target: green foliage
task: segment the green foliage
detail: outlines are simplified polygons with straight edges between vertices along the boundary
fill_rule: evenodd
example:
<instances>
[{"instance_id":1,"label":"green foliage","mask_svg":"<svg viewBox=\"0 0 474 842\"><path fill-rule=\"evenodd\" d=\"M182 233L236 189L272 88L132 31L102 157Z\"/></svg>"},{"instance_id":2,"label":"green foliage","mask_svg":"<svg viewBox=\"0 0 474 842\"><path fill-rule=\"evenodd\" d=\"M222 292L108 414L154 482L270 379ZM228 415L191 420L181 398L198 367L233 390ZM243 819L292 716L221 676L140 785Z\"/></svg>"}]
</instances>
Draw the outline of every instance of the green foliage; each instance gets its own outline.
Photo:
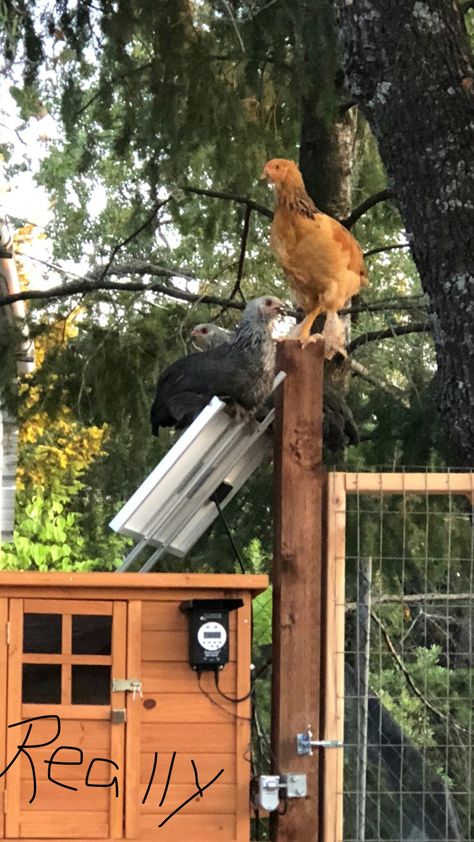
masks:
<instances>
[{"instance_id":1,"label":"green foliage","mask_svg":"<svg viewBox=\"0 0 474 842\"><path fill-rule=\"evenodd\" d=\"M0 4L1 41L6 61L12 62L21 45L24 51L24 79L25 87L30 87L34 85L39 66L44 58L44 54L42 41L36 30L32 5L21 1L17 4L4 0Z\"/></svg>"},{"instance_id":2,"label":"green foliage","mask_svg":"<svg viewBox=\"0 0 474 842\"><path fill-rule=\"evenodd\" d=\"M440 732L446 729L446 719L450 717L460 726L469 729L471 714L471 699L465 696L469 686L470 670L461 668L449 669L440 663L444 656L441 646L435 644L425 647L418 647L410 658L409 674L419 689L421 697L413 694L400 670L389 668L373 674L370 679L371 686L407 736L419 748L436 748L440 742ZM436 700L436 708L439 713L438 718L426 705L424 701ZM444 748L439 748L438 759L439 764L445 763Z\"/></svg>"},{"instance_id":3,"label":"green foliage","mask_svg":"<svg viewBox=\"0 0 474 842\"><path fill-rule=\"evenodd\" d=\"M370 678L370 683L372 688L386 708L392 715L406 736L420 749L433 747L436 745L431 713L427 709L422 699L413 694L400 670L393 668L388 668L372 674ZM414 680L419 682L427 699L441 694L433 690L439 690L439 672L448 673L437 665L441 647L433 646L428 649L419 648L416 653L416 659L410 666L410 674ZM444 689L446 692L446 675L444 675L445 683Z\"/></svg>"},{"instance_id":4,"label":"green foliage","mask_svg":"<svg viewBox=\"0 0 474 842\"><path fill-rule=\"evenodd\" d=\"M32 117L40 117L44 112L44 108L39 98L38 91L35 87L29 86L22 88L15 86L11 86L9 90L18 107L19 114L24 121L28 121Z\"/></svg>"},{"instance_id":5,"label":"green foliage","mask_svg":"<svg viewBox=\"0 0 474 842\"><path fill-rule=\"evenodd\" d=\"M272 626L272 588L270 587L254 599L252 616L253 630L253 650L252 657L255 675L253 682L254 690L254 708L257 713L253 736L254 758L257 775L270 772L271 758L269 740L271 717L271 656Z\"/></svg>"},{"instance_id":6,"label":"green foliage","mask_svg":"<svg viewBox=\"0 0 474 842\"><path fill-rule=\"evenodd\" d=\"M272 587L258 595L253 601L253 639L258 646L262 646L271 643L272 637Z\"/></svg>"},{"instance_id":7,"label":"green foliage","mask_svg":"<svg viewBox=\"0 0 474 842\"><path fill-rule=\"evenodd\" d=\"M5 570L71 571L82 572L94 570L114 570L126 543L123 539L115 538L115 555L112 551L112 542L108 542L107 555L103 557L89 557L80 514L70 510L70 500L67 494L55 494L44 496L40 493L30 497L24 493L18 495L17 504L19 511L17 518L17 524L12 542L3 544L0 553L0 569Z\"/></svg>"}]
</instances>

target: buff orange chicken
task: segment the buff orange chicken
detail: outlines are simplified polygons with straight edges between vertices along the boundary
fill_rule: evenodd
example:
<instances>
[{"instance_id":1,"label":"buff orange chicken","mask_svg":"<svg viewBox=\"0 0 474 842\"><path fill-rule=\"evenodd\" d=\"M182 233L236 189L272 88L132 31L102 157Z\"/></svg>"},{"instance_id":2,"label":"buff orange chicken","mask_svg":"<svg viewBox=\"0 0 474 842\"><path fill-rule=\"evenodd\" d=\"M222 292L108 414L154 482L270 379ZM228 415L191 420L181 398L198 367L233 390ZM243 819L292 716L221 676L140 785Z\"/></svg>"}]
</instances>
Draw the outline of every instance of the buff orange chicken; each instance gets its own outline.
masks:
<instances>
[{"instance_id":1,"label":"buff orange chicken","mask_svg":"<svg viewBox=\"0 0 474 842\"><path fill-rule=\"evenodd\" d=\"M276 207L271 229L271 245L273 253L281 265L295 292L297 302L306 315L299 328L298 336L303 345L314 340L311 330L314 321L321 312L327 314L323 333L326 344L326 355L329 359L338 351L344 352L344 326L337 313L351 297L357 294L369 282L360 245L344 226L333 218L319 211L307 193L301 173L295 162L285 159L273 159L266 164L262 175L274 186L276 197Z\"/></svg>"}]
</instances>

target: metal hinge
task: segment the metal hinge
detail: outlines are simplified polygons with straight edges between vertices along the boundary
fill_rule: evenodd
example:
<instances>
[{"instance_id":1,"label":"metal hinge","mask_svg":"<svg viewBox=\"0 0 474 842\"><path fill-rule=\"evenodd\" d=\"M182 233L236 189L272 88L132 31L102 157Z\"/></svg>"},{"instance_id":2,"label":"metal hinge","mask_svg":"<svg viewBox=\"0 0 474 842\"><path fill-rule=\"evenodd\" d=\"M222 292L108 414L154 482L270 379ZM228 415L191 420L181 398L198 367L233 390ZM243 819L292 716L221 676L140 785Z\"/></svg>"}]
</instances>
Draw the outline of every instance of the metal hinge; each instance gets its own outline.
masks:
<instances>
[{"instance_id":1,"label":"metal hinge","mask_svg":"<svg viewBox=\"0 0 474 842\"><path fill-rule=\"evenodd\" d=\"M142 695L142 684L139 679L135 679L112 678L111 686L112 692L131 692L134 698L138 695L141 699Z\"/></svg>"},{"instance_id":2,"label":"metal hinge","mask_svg":"<svg viewBox=\"0 0 474 842\"><path fill-rule=\"evenodd\" d=\"M307 730L296 735L296 749L298 755L313 755L313 747L320 748L342 748L344 744L339 740L312 740L313 735L309 726Z\"/></svg>"}]
</instances>

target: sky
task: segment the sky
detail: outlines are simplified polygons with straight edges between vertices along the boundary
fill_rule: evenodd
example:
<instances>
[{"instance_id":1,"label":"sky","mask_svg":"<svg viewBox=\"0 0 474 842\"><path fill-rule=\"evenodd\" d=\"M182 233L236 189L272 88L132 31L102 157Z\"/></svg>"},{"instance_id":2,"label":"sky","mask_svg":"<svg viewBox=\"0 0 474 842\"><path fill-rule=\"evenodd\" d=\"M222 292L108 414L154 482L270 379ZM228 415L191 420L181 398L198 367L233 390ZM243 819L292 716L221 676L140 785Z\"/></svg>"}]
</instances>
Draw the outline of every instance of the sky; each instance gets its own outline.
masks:
<instances>
[{"instance_id":1,"label":"sky","mask_svg":"<svg viewBox=\"0 0 474 842\"><path fill-rule=\"evenodd\" d=\"M0 144L8 144L13 153L9 163L26 167L25 172L20 172L7 181L6 172L6 162L0 159L0 207L2 212L25 221L44 226L50 221L50 213L48 197L46 191L35 183L34 176L38 171L42 157L47 153L48 142L57 138L57 130L53 119L48 113L40 119L32 118L25 124L18 116L15 102L4 86L0 96Z\"/></svg>"},{"instance_id":2,"label":"sky","mask_svg":"<svg viewBox=\"0 0 474 842\"><path fill-rule=\"evenodd\" d=\"M35 177L39 171L42 159L47 155L49 145L58 139L59 135L58 129L53 118L47 113L39 118L33 117L25 123L18 115L15 101L5 86L0 92L0 144L8 145L11 155L8 162L0 155L0 215L7 215L12 233L27 222L39 227L39 232L46 227L53 217L47 190L37 183ZM57 285L60 278L40 263L32 260L25 261L31 286L37 288ZM23 254L30 254L43 260L51 260L51 244L46 238L38 239L29 244L25 244L22 248ZM87 258L80 262L65 260L60 262L60 266L76 275L83 276L89 268L90 264ZM89 209L93 215L101 212L105 202L105 191L99 186L92 193ZM13 176L7 171L7 167L15 166L19 169ZM72 204L75 197L71 196Z\"/></svg>"}]
</instances>

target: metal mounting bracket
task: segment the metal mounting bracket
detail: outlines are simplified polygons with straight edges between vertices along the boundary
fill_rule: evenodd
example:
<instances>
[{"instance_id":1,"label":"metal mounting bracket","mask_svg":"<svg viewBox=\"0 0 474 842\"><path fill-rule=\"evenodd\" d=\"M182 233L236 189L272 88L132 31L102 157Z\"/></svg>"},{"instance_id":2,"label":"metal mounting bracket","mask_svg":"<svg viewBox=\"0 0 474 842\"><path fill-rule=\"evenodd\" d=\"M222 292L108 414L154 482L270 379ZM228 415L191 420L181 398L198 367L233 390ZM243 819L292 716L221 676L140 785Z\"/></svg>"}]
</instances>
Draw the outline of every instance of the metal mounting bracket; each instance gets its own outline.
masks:
<instances>
[{"instance_id":1,"label":"metal mounting bracket","mask_svg":"<svg viewBox=\"0 0 474 842\"><path fill-rule=\"evenodd\" d=\"M307 794L307 778L306 774L301 774L289 773L289 774L280 774L280 789L284 790L284 796L289 799L292 798L305 798Z\"/></svg>"}]
</instances>

